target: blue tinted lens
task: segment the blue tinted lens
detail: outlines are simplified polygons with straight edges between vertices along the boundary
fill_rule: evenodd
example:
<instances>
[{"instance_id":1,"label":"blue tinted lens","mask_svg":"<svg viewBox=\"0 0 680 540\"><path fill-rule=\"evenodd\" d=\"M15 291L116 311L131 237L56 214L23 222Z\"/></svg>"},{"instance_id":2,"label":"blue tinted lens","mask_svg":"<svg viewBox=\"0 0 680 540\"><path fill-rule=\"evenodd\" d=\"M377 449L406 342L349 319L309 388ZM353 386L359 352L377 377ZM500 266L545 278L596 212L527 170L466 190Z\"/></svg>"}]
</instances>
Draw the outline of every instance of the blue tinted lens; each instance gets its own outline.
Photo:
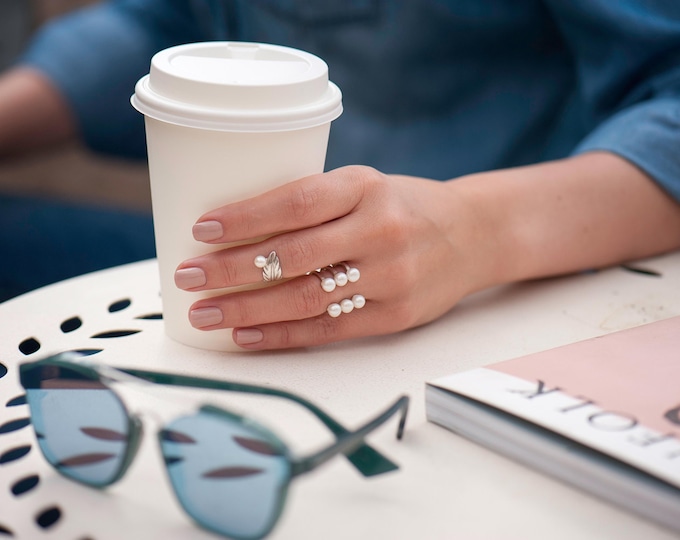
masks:
<instances>
[{"instance_id":1,"label":"blue tinted lens","mask_svg":"<svg viewBox=\"0 0 680 540\"><path fill-rule=\"evenodd\" d=\"M290 466L286 449L272 434L260 427L242 424L238 418L213 409L203 409L196 414L173 420L160 434L161 446L171 481L182 507L202 526L233 538L248 539L260 538L269 532L278 518L284 500L290 474Z\"/></svg>"},{"instance_id":2,"label":"blue tinted lens","mask_svg":"<svg viewBox=\"0 0 680 540\"><path fill-rule=\"evenodd\" d=\"M64 368L50 371L45 369L46 376L34 380L33 388L26 388L27 401L30 407L32 420L38 441L45 458L64 475L89 485L104 486L115 480L123 465L127 452L129 436L129 422L125 408L116 395L99 382L84 377L78 373Z\"/></svg>"}]
</instances>

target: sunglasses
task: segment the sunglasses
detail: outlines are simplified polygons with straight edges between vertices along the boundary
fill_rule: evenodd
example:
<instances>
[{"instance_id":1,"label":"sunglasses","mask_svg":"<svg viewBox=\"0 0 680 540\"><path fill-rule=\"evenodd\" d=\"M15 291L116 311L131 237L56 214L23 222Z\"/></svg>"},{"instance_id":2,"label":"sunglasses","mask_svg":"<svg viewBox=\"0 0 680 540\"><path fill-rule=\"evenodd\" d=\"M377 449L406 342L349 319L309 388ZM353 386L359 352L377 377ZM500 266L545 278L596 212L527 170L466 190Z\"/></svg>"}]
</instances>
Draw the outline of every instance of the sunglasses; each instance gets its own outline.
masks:
<instances>
[{"instance_id":1,"label":"sunglasses","mask_svg":"<svg viewBox=\"0 0 680 540\"><path fill-rule=\"evenodd\" d=\"M20 381L24 388L37 441L46 460L62 475L89 486L100 487L111 485L122 477L132 462L141 440L142 424L139 416L130 413L120 396L111 386L140 384L150 389L159 385L207 389L278 397L306 408L334 434L335 442L303 458L294 456L282 440L267 428L248 418L211 405L202 405L198 409L165 422L156 435L171 485L181 506L198 525L225 536L239 540L262 538L270 532L280 516L291 479L314 469L338 454L343 454L362 475L369 477L398 469L397 465L367 444L365 437L396 414L401 414L396 438L402 439L409 399L404 395L383 412L356 430L348 430L314 404L294 394L274 388L136 369L120 368L89 362L76 353L67 352L20 365Z\"/></svg>"}]
</instances>

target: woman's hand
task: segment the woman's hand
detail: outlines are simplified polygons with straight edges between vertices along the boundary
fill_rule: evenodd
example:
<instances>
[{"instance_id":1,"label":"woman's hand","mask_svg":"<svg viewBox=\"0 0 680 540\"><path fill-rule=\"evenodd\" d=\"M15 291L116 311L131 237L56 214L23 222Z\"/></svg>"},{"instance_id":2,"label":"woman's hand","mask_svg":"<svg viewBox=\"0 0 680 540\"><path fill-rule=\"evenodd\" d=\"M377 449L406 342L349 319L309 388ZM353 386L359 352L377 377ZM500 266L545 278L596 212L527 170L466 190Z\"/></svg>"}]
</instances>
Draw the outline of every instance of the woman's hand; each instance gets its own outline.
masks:
<instances>
[{"instance_id":1,"label":"woman's hand","mask_svg":"<svg viewBox=\"0 0 680 540\"><path fill-rule=\"evenodd\" d=\"M388 176L366 167L353 166L302 179L248 200L223 207L202 216L194 227L195 239L208 243L255 242L214 252L182 263L176 274L176 285L183 289L194 291L263 283L263 271L254 264L255 257L275 251L280 261L283 280L269 287L231 293L196 302L188 314L193 326L203 329L234 328L233 338L238 345L251 349L272 349L314 345L361 336L390 333L427 323L446 312L463 296L475 288L468 243L475 235L461 234L461 244L453 236L466 214L450 183L408 177ZM360 279L326 292L321 285L321 278L333 276L333 269L318 273L313 270L334 265L335 270L345 270L344 263L360 271ZM364 306L334 318L327 313L328 306L358 294L367 299Z\"/></svg>"},{"instance_id":2,"label":"woman's hand","mask_svg":"<svg viewBox=\"0 0 680 540\"><path fill-rule=\"evenodd\" d=\"M234 341L248 349L270 349L313 345L362 336L390 333L428 323L450 309L465 295L491 285L602 267L629 260L654 255L680 247L680 205L663 192L645 173L621 157L605 152L593 152L557 161L466 176L453 181L439 182L404 176L387 176L367 167L348 167L296 181L257 197L220 208L201 217L193 229L196 240L210 243L255 242L215 252L182 263L176 274L176 285L185 290L205 290L262 283L263 271L254 264L255 257L277 252L285 280L269 287L217 296L194 303L189 316L193 325L203 329L234 328ZM342 263L361 270L360 280L328 292L322 290L320 277L312 270ZM366 298L365 306L334 318L326 312L328 306L358 294Z\"/></svg>"}]
</instances>

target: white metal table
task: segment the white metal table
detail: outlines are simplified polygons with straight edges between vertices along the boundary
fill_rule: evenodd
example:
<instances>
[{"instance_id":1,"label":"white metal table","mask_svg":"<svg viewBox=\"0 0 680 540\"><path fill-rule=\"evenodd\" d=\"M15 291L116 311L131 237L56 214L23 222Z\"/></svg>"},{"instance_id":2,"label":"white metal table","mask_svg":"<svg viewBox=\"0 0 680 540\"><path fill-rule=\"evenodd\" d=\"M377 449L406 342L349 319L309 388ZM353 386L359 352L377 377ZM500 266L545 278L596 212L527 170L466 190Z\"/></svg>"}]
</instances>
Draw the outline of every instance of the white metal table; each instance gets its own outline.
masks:
<instances>
[{"instance_id":1,"label":"white metal table","mask_svg":"<svg viewBox=\"0 0 680 540\"><path fill-rule=\"evenodd\" d=\"M68 349L99 351L92 357L114 365L134 366L276 386L302 394L351 428L371 417L402 393L412 399L404 440L395 440L396 420L372 435L370 443L401 466L400 471L365 480L341 457L294 483L282 518L270 537L302 539L569 539L674 539L670 532L478 446L425 420L424 381L466 368L475 367L680 314L680 252L633 264L638 271L617 267L608 270L491 289L467 298L447 315L432 324L396 335L345 342L316 348L264 353L220 353L193 349L172 341L163 334L156 262L151 260L90 274L52 285L0 305L0 538L92 540L117 539L199 539L216 537L194 526L173 499L149 428L136 462L120 483L100 492L64 479L45 465L36 446L17 376L17 365L21 361ZM272 428L303 450L327 442L327 436L311 418L285 408L274 411ZM233 406L261 411L255 401L237 399ZM204 399L220 403L223 398L210 393Z\"/></svg>"}]
</instances>

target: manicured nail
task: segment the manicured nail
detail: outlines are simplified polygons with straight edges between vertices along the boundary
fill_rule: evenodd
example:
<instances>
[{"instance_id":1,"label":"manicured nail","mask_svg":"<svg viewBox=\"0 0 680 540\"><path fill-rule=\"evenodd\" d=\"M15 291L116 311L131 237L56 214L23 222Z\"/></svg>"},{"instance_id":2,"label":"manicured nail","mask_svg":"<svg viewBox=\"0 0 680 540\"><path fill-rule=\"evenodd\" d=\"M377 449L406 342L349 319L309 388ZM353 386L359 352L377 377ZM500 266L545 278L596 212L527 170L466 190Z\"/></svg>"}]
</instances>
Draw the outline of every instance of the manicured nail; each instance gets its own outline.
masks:
<instances>
[{"instance_id":1,"label":"manicured nail","mask_svg":"<svg viewBox=\"0 0 680 540\"><path fill-rule=\"evenodd\" d=\"M174 275L174 278L176 286L181 289L190 289L206 285L207 281L206 274L201 268L195 267L186 267L188 268L177 269Z\"/></svg>"},{"instance_id":2,"label":"manicured nail","mask_svg":"<svg viewBox=\"0 0 680 540\"><path fill-rule=\"evenodd\" d=\"M220 309L215 307L209 307L205 308L199 308L190 310L189 319L192 326L196 328L202 328L220 324L223 320L223 315Z\"/></svg>"},{"instance_id":3,"label":"manicured nail","mask_svg":"<svg viewBox=\"0 0 680 540\"><path fill-rule=\"evenodd\" d=\"M197 223L193 225L192 231L194 239L198 241L208 242L220 239L223 235L223 229L220 222L211 220Z\"/></svg>"},{"instance_id":4,"label":"manicured nail","mask_svg":"<svg viewBox=\"0 0 680 540\"><path fill-rule=\"evenodd\" d=\"M233 336L234 340L237 345L249 345L258 343L262 341L264 336L262 331L256 328L242 328L240 329L234 329Z\"/></svg>"}]
</instances>

